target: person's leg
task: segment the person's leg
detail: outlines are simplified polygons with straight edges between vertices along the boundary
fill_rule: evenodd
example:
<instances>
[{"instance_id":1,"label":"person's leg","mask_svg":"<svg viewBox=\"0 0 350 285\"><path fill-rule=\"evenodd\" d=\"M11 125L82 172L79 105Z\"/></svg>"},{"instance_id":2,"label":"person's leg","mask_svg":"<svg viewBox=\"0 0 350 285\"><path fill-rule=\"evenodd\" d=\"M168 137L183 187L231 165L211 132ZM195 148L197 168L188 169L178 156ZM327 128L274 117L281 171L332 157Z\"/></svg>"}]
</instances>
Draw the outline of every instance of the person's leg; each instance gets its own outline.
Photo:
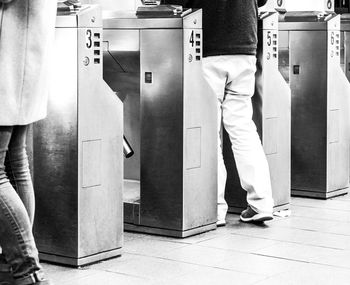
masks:
<instances>
[{"instance_id":1,"label":"person's leg","mask_svg":"<svg viewBox=\"0 0 350 285\"><path fill-rule=\"evenodd\" d=\"M225 98L222 105L223 113L223 123L226 130L230 137L232 147L242 187L247 191L247 201L251 208L257 213L261 213L266 214L272 217L273 205L269 168L263 148L254 123L252 119L253 112L251 98L254 93L256 62L255 56L241 55L226 57L227 70L229 71L229 78L225 93Z\"/></svg>"},{"instance_id":2,"label":"person's leg","mask_svg":"<svg viewBox=\"0 0 350 285\"><path fill-rule=\"evenodd\" d=\"M218 182L217 219L217 223L219 226L225 224L225 219L227 212L228 206L224 198L225 194L225 187L227 175L225 166L223 161L221 132L222 126L222 110L221 106L224 96L225 85L227 80L225 72L222 72L218 67L218 60L220 63L220 57L208 57L203 59L203 70L204 76L207 82L214 92L217 97L218 119L217 118L218 128Z\"/></svg>"},{"instance_id":3,"label":"person's leg","mask_svg":"<svg viewBox=\"0 0 350 285\"><path fill-rule=\"evenodd\" d=\"M5 127L1 129L1 126L0 128L0 185L8 181L6 176L5 167L4 163L8 146L11 136L13 127ZM3 285L12 284L13 280L12 278L11 267L8 263L3 252L2 248L0 248L0 285ZM1 242L0 245L1 247Z\"/></svg>"},{"instance_id":4,"label":"person's leg","mask_svg":"<svg viewBox=\"0 0 350 285\"><path fill-rule=\"evenodd\" d=\"M13 277L16 279L15 284L21 284L29 282L35 283L36 281L41 279L40 272L41 267L39 263L37 250L32 232L32 226L26 208L15 190L10 183L5 171L5 159L7 154L7 150L10 152L22 152L13 156L23 158L22 163L17 159L15 165L11 163L12 171L16 172L16 168L22 169L28 163L23 154L24 145L19 142L25 143L25 139L21 137L27 134L19 127L0 127L0 225L0 243L2 250L7 262L11 265ZM8 146L12 145L16 146L14 150L8 150ZM12 141L12 135L14 140L19 140L15 142Z\"/></svg>"},{"instance_id":5,"label":"person's leg","mask_svg":"<svg viewBox=\"0 0 350 285\"><path fill-rule=\"evenodd\" d=\"M5 161L5 165L6 173L9 179L11 184L21 199L26 209L33 226L34 215L35 209L35 202L34 191L31 177L29 167L28 157L26 151L26 141L29 125L24 126L16 126L11 137L8 150Z\"/></svg>"}]
</instances>

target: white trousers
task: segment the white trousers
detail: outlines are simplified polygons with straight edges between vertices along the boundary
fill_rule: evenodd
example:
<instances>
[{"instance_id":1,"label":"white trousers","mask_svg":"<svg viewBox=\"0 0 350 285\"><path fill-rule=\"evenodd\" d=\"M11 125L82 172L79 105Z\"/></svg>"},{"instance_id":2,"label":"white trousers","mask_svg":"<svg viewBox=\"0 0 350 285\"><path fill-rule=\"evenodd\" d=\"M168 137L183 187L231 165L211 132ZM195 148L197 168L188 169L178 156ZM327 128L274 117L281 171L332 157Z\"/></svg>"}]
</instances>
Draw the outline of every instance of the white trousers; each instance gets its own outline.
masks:
<instances>
[{"instance_id":1,"label":"white trousers","mask_svg":"<svg viewBox=\"0 0 350 285\"><path fill-rule=\"evenodd\" d=\"M203 58L203 69L205 78L217 96L218 122L218 220L224 220L226 215L228 206L224 198L227 173L224 163L222 153L221 130L223 125L229 136L232 144L232 149L236 163L241 185L247 192L247 201L254 211L261 213L267 213L271 214L273 210L273 203L269 168L265 154L255 125L252 119L253 111L251 98L254 93L255 83L256 57L249 55L231 55L227 56L214 56Z\"/></svg>"}]
</instances>

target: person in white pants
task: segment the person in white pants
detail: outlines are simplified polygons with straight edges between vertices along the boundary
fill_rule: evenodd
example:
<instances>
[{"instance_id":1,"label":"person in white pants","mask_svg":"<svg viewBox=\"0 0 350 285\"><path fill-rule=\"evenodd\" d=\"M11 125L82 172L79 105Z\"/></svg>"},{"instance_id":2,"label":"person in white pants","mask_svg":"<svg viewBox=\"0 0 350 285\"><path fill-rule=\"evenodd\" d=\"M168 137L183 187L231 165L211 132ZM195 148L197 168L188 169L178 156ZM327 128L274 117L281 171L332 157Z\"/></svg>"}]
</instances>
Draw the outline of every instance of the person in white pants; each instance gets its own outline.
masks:
<instances>
[{"instance_id":1,"label":"person in white pants","mask_svg":"<svg viewBox=\"0 0 350 285\"><path fill-rule=\"evenodd\" d=\"M229 135L242 187L247 191L247 201L249 205L248 209L243 212L241 216L241 220L246 222L253 221L264 221L272 219L273 202L271 188L270 176L268 164L254 123L252 119L253 112L251 98L254 93L256 64L256 57L253 55L228 55L224 56L210 56L203 59L203 69L205 78L217 97L218 119L218 216L218 225L224 225L228 207L224 197L225 193L226 175L226 169L224 164L221 145L222 125Z\"/></svg>"},{"instance_id":2,"label":"person in white pants","mask_svg":"<svg viewBox=\"0 0 350 285\"><path fill-rule=\"evenodd\" d=\"M219 130L223 124L230 137L242 188L247 191L248 208L242 212L240 217L243 222L267 221L272 219L273 203L269 170L266 158L254 123L252 119L252 105L251 98L254 92L256 64L257 36L257 26L258 6L263 6L267 0L163 0L162 4L177 4L189 8L201 8L203 15L203 69L205 77L218 99L218 122ZM219 147L218 152L218 174L218 210L217 225L225 225L225 219L228 207L224 197L226 178L226 170L224 165L221 147ZM221 141L219 132L219 146L221 146Z\"/></svg>"}]
</instances>

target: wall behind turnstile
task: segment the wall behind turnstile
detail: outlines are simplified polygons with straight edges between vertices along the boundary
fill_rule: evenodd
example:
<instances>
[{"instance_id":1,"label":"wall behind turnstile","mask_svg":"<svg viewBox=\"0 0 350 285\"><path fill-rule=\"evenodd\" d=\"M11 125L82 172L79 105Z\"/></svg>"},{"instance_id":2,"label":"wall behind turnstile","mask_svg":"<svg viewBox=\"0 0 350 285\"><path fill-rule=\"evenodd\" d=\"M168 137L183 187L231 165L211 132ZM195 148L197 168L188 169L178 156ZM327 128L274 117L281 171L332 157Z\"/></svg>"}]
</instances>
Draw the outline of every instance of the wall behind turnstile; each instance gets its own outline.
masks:
<instances>
[{"instance_id":1,"label":"wall behind turnstile","mask_svg":"<svg viewBox=\"0 0 350 285\"><path fill-rule=\"evenodd\" d=\"M100 4L103 10L135 10L140 4L141 6L141 0L82 0L81 2L84 4Z\"/></svg>"}]
</instances>

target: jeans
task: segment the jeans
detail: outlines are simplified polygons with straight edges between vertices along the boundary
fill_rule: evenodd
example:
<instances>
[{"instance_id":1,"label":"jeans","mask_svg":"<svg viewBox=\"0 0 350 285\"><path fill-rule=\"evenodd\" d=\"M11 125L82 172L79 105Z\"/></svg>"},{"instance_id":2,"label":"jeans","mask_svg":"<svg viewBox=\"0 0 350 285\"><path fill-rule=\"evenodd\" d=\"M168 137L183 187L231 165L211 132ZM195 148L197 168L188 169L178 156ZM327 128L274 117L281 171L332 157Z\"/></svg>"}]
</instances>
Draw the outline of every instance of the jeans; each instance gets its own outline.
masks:
<instances>
[{"instance_id":1,"label":"jeans","mask_svg":"<svg viewBox=\"0 0 350 285\"><path fill-rule=\"evenodd\" d=\"M265 154L255 125L252 119L253 112L251 98L254 94L256 63L256 57L249 55L229 55L225 56L212 56L203 58L203 70L205 78L217 97L218 119L218 145L221 146L221 128L224 127L230 138L240 180L242 188L247 191L247 201L253 210L259 213L272 213L273 209L273 203L270 176L269 168ZM224 198L227 173L223 160L222 149L220 146L218 149L218 221L224 220L226 215L228 206Z\"/></svg>"},{"instance_id":2,"label":"jeans","mask_svg":"<svg viewBox=\"0 0 350 285\"><path fill-rule=\"evenodd\" d=\"M15 279L19 279L41 270L38 257L38 253L32 232L32 227L34 215L34 193L33 188L26 151L26 137L29 126L25 126L0 126L0 245L2 249L2 253L0 256L0 266L4 267L6 262L10 266L13 275Z\"/></svg>"}]
</instances>

